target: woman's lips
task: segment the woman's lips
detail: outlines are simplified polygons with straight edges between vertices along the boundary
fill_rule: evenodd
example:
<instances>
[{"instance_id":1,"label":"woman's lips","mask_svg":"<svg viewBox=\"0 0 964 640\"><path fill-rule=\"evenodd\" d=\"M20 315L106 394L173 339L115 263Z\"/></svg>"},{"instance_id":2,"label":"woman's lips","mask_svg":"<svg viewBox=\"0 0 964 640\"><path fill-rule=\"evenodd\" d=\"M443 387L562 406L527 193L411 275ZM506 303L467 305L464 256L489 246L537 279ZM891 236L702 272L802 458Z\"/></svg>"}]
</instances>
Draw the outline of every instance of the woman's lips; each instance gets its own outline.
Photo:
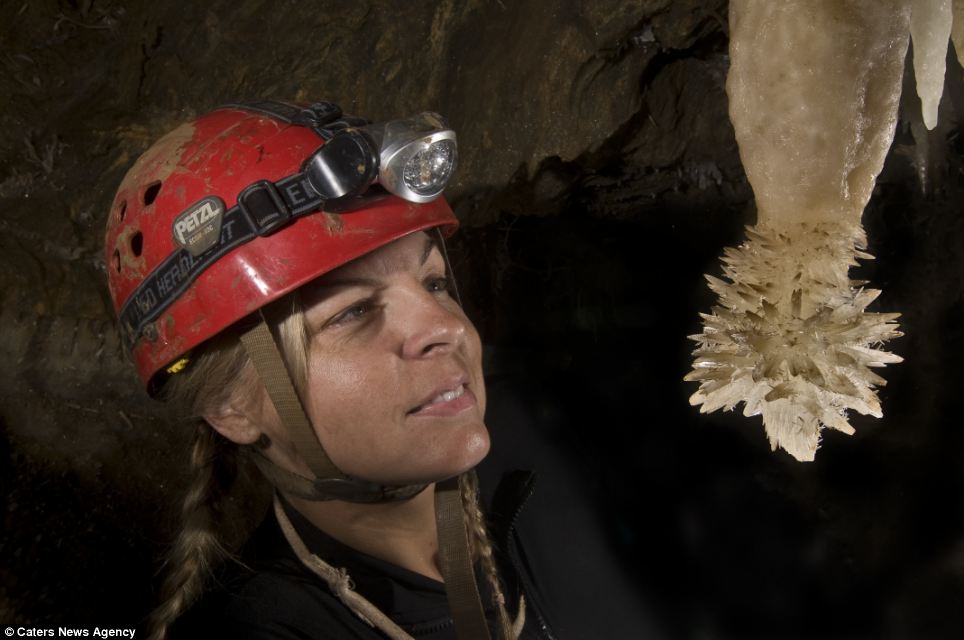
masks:
<instances>
[{"instance_id":1,"label":"woman's lips","mask_svg":"<svg viewBox=\"0 0 964 640\"><path fill-rule=\"evenodd\" d=\"M477 400L475 396L464 382L455 387L439 393L428 402L409 412L409 416L434 416L439 417L454 416L477 404Z\"/></svg>"}]
</instances>

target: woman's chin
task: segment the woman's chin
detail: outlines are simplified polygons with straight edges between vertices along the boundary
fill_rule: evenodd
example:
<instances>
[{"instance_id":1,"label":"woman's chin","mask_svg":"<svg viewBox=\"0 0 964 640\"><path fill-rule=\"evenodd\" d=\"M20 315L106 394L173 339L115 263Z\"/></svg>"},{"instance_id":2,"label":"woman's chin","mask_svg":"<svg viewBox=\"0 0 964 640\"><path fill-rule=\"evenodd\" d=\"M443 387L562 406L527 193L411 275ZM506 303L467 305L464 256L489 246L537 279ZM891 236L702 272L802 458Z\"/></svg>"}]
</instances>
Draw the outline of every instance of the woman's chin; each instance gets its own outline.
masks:
<instances>
[{"instance_id":1,"label":"woman's chin","mask_svg":"<svg viewBox=\"0 0 964 640\"><path fill-rule=\"evenodd\" d=\"M383 470L372 470L367 479L377 483L392 486L402 486L440 482L462 474L476 467L488 453L491 445L488 432L484 425L480 425L451 446L425 448L420 456L412 456L392 467L399 472L387 476Z\"/></svg>"}]
</instances>

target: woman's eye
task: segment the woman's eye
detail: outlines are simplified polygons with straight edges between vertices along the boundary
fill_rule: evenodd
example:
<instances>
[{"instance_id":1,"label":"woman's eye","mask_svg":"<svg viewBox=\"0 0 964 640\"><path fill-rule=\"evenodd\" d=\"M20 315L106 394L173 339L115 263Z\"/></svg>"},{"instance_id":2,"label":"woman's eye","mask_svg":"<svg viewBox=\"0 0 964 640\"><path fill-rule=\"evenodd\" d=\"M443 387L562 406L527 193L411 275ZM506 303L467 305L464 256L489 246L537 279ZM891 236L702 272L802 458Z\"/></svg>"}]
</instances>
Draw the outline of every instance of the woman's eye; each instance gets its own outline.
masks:
<instances>
[{"instance_id":1,"label":"woman's eye","mask_svg":"<svg viewBox=\"0 0 964 640\"><path fill-rule=\"evenodd\" d=\"M448 279L443 276L437 276L428 279L426 285L427 290L434 293L444 292L448 292Z\"/></svg>"},{"instance_id":2,"label":"woman's eye","mask_svg":"<svg viewBox=\"0 0 964 640\"><path fill-rule=\"evenodd\" d=\"M363 318L371 313L375 308L374 303L366 300L355 304L346 309L331 319L326 325L328 326L345 324Z\"/></svg>"}]
</instances>

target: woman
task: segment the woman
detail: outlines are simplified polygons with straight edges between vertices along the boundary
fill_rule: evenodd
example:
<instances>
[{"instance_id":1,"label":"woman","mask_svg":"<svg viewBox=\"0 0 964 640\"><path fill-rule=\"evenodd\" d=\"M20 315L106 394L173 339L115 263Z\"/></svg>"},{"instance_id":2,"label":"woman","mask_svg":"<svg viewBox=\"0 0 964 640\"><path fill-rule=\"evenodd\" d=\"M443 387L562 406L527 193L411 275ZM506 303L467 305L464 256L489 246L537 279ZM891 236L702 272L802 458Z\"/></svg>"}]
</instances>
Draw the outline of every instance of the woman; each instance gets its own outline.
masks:
<instances>
[{"instance_id":1,"label":"woman","mask_svg":"<svg viewBox=\"0 0 964 640\"><path fill-rule=\"evenodd\" d=\"M454 135L434 113L367 127L328 102L305 107L263 102L223 107L169 133L138 159L122 182L108 221L106 245L110 290L135 364L148 390L185 408L198 422L192 460L196 477L185 501L183 529L170 556L161 602L150 620L150 637L163 638L202 593L209 568L224 555L214 516L239 450L249 455L276 489L274 508L249 542L239 570L219 577L222 585L173 628L179 634L269 638L473 638L550 637L541 614L526 599L518 585L527 579L500 559L513 539L508 525L500 530L501 545L493 547L480 510L473 468L489 451L479 336L458 305L442 240L458 223L440 194L455 165ZM510 502L498 510L508 516L519 508Z\"/></svg>"}]
</instances>

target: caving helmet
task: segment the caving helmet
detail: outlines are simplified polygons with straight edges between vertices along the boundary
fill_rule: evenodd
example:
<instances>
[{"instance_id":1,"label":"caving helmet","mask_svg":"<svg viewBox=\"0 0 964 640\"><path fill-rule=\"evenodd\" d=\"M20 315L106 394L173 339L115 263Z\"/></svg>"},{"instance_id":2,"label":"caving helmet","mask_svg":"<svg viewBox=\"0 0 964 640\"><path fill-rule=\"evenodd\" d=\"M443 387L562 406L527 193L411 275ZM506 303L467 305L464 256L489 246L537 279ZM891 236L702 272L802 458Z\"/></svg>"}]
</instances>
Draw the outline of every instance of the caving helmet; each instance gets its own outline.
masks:
<instances>
[{"instance_id":1,"label":"caving helmet","mask_svg":"<svg viewBox=\"0 0 964 640\"><path fill-rule=\"evenodd\" d=\"M143 382L152 392L169 371L175 372L185 353L272 301L331 270L407 234L440 226L448 236L458 223L441 193L456 163L455 135L436 114L424 113L412 118L373 125L342 113L336 105L322 102L305 108L277 101L224 106L177 128L159 140L138 159L123 179L109 214L104 248L110 293L120 321L121 332Z\"/></svg>"}]
</instances>

